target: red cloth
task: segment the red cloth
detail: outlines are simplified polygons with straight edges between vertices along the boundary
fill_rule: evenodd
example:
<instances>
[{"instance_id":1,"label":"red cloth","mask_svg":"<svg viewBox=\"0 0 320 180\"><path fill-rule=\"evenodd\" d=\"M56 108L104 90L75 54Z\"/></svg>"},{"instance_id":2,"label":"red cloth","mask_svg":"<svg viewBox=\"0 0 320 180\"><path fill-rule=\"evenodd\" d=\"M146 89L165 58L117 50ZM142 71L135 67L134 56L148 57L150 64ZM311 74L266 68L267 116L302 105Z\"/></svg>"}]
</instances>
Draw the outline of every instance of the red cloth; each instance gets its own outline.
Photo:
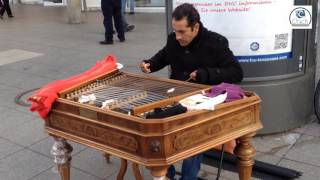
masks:
<instances>
[{"instance_id":1,"label":"red cloth","mask_svg":"<svg viewBox=\"0 0 320 180\"><path fill-rule=\"evenodd\" d=\"M30 109L33 112L37 111L40 117L45 118L50 111L53 103L58 97L58 93L62 91L72 87L82 82L89 81L109 72L111 72L117 69L116 60L115 56L109 55L102 60L97 62L93 67L81 74L73 76L67 79L63 80L58 80L50 83L46 85L39 90L33 95L27 99L32 102Z\"/></svg>"}]
</instances>

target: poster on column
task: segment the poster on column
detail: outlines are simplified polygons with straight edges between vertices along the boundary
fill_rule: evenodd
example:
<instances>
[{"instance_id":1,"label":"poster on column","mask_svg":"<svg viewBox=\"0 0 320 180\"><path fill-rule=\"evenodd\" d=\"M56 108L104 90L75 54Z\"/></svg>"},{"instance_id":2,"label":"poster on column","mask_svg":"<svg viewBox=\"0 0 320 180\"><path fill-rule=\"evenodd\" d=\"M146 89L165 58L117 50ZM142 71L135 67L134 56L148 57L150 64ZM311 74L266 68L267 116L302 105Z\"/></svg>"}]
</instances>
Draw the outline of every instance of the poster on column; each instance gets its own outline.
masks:
<instances>
[{"instance_id":1,"label":"poster on column","mask_svg":"<svg viewBox=\"0 0 320 180\"><path fill-rule=\"evenodd\" d=\"M249 65L251 68L255 68L256 70L249 69L247 75L248 76L270 76L289 73L288 70L288 61L292 61L292 37L293 35L292 28L288 19L289 18L290 10L294 5L294 0L172 0L173 9L183 3L191 3L196 7L200 14L201 20L205 27L226 37L229 41L229 45L237 59L244 67ZM277 64L282 64L283 66L277 68ZM271 65L269 70L265 64ZM251 72L259 70L261 72Z\"/></svg>"}]
</instances>

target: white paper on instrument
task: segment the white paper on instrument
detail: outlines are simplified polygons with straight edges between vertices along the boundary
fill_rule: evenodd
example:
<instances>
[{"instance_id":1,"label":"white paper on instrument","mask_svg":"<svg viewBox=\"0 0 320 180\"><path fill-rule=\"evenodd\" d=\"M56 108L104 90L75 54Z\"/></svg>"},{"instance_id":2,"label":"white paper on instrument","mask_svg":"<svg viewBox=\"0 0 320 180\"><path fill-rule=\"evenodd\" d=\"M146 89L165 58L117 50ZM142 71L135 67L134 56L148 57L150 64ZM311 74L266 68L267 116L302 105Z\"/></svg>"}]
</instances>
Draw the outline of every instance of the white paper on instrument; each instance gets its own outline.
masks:
<instances>
[{"instance_id":1,"label":"white paper on instrument","mask_svg":"<svg viewBox=\"0 0 320 180\"><path fill-rule=\"evenodd\" d=\"M111 103L115 102L115 100L113 99L109 99L107 100L102 103L102 107L100 108L105 108L106 107Z\"/></svg>"},{"instance_id":2,"label":"white paper on instrument","mask_svg":"<svg viewBox=\"0 0 320 180\"><path fill-rule=\"evenodd\" d=\"M117 67L117 69L121 69L125 66L124 65L120 63L116 63Z\"/></svg>"},{"instance_id":3,"label":"white paper on instrument","mask_svg":"<svg viewBox=\"0 0 320 180\"><path fill-rule=\"evenodd\" d=\"M78 102L82 103L86 103L91 101L95 101L96 99L96 98L95 94L91 94L89 95L81 95L78 101Z\"/></svg>"},{"instance_id":4,"label":"white paper on instrument","mask_svg":"<svg viewBox=\"0 0 320 180\"><path fill-rule=\"evenodd\" d=\"M175 88L171 88L167 90L167 93L171 93L175 91Z\"/></svg>"},{"instance_id":5,"label":"white paper on instrument","mask_svg":"<svg viewBox=\"0 0 320 180\"><path fill-rule=\"evenodd\" d=\"M181 100L180 103L189 110L202 110L200 109L209 110L214 110L215 106L216 105L222 103L226 100L227 96L227 93L226 93L213 97L208 97L201 94L197 94L186 98Z\"/></svg>"}]
</instances>

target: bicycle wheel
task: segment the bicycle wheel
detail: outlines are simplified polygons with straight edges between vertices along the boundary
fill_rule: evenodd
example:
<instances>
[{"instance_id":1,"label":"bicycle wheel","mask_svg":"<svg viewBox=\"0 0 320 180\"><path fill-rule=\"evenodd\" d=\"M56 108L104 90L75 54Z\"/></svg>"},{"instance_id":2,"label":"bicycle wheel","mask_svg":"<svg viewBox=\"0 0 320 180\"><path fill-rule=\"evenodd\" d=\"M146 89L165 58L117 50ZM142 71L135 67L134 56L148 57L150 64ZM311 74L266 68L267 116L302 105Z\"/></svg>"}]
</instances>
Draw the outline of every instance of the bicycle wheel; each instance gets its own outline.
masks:
<instances>
[{"instance_id":1,"label":"bicycle wheel","mask_svg":"<svg viewBox=\"0 0 320 180\"><path fill-rule=\"evenodd\" d=\"M314 106L315 114L318 120L318 123L320 123L320 80L319 80L316 87L314 97Z\"/></svg>"}]
</instances>

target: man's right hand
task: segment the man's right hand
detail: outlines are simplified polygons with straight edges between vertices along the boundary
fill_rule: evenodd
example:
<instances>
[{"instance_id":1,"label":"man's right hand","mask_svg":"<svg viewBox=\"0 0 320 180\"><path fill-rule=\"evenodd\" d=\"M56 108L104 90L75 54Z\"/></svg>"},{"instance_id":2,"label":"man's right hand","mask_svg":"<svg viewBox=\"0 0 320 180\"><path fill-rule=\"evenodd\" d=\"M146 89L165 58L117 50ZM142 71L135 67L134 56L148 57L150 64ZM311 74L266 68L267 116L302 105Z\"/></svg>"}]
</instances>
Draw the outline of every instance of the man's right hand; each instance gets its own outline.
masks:
<instances>
[{"instance_id":1,"label":"man's right hand","mask_svg":"<svg viewBox=\"0 0 320 180\"><path fill-rule=\"evenodd\" d=\"M140 65L140 70L141 68L142 72L146 73L150 73L151 72L150 67L150 63L148 63L142 62Z\"/></svg>"}]
</instances>

